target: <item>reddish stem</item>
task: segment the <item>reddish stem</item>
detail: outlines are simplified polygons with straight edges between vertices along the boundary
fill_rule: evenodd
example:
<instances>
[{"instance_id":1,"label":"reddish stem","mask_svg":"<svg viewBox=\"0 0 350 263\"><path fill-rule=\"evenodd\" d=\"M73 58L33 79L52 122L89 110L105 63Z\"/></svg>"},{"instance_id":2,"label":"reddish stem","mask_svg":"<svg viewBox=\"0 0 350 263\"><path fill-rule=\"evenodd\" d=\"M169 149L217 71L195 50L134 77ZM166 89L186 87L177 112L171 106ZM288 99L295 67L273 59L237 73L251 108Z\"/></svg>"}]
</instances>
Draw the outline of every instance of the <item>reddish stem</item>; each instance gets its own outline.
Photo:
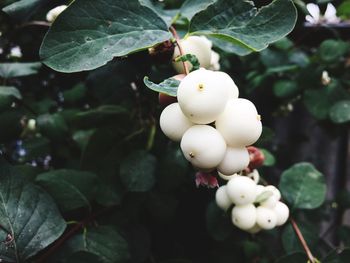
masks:
<instances>
[{"instance_id":1,"label":"reddish stem","mask_svg":"<svg viewBox=\"0 0 350 263\"><path fill-rule=\"evenodd\" d=\"M181 56L185 55L185 54L180 43L180 38L177 33L176 29L172 26L169 27L170 31L174 37L177 45L179 49L180 54ZM189 74L189 70L188 65L186 62L182 61L185 74L187 75Z\"/></svg>"},{"instance_id":2,"label":"reddish stem","mask_svg":"<svg viewBox=\"0 0 350 263\"><path fill-rule=\"evenodd\" d=\"M293 228L297 236L300 241L300 242L303 247L304 251L305 251L310 262L310 263L314 263L316 262L314 257L311 252L311 251L308 246L298 226L296 222L293 218L290 218L290 221Z\"/></svg>"}]
</instances>

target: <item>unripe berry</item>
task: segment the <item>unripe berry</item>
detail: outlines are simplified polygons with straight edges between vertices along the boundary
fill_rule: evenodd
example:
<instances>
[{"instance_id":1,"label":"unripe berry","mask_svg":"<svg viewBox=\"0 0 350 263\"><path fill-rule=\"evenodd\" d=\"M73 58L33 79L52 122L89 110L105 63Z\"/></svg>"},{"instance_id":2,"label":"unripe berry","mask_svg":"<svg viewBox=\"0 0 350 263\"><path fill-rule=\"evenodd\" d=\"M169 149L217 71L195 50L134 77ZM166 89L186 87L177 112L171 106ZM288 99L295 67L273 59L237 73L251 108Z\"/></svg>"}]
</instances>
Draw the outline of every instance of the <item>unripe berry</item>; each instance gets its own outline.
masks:
<instances>
[{"instance_id":1,"label":"unripe berry","mask_svg":"<svg viewBox=\"0 0 350 263\"><path fill-rule=\"evenodd\" d=\"M232 204L232 202L229 198L226 191L226 185L222 186L217 189L215 197L216 203L220 208L226 211Z\"/></svg>"},{"instance_id":2,"label":"unripe berry","mask_svg":"<svg viewBox=\"0 0 350 263\"><path fill-rule=\"evenodd\" d=\"M203 69L199 69L188 74L181 82L177 91L177 98L180 106L184 114L193 122L197 124L207 124L213 122L224 111L228 98L228 90L226 86L221 84L215 77L215 74L211 71Z\"/></svg>"},{"instance_id":3,"label":"unripe berry","mask_svg":"<svg viewBox=\"0 0 350 263\"><path fill-rule=\"evenodd\" d=\"M270 191L276 196L277 200L280 200L281 198L281 194L279 190L274 186L272 185L267 185L269 186L265 186L265 191Z\"/></svg>"},{"instance_id":4,"label":"unripe berry","mask_svg":"<svg viewBox=\"0 0 350 263\"><path fill-rule=\"evenodd\" d=\"M253 103L245 99L230 99L226 105L226 107L222 114L218 117L215 124L217 129L223 136L228 145L232 147L242 147L250 145L256 142L260 136L262 131L262 125L259 116Z\"/></svg>"},{"instance_id":5,"label":"unripe berry","mask_svg":"<svg viewBox=\"0 0 350 263\"><path fill-rule=\"evenodd\" d=\"M229 98L232 99L237 99L239 95L239 91L238 88L233 80L227 73L220 71L215 71L216 78L220 78L220 83L223 83L223 85L227 86L227 87L229 91Z\"/></svg>"},{"instance_id":6,"label":"unripe berry","mask_svg":"<svg viewBox=\"0 0 350 263\"><path fill-rule=\"evenodd\" d=\"M164 134L169 138L174 141L180 141L183 135L190 127L194 125L182 112L180 108L178 103L173 103L165 108L162 112L160 118L160 127Z\"/></svg>"},{"instance_id":7,"label":"unripe berry","mask_svg":"<svg viewBox=\"0 0 350 263\"><path fill-rule=\"evenodd\" d=\"M27 128L31 131L35 131L36 127L36 120L34 119L29 119L27 124Z\"/></svg>"},{"instance_id":8,"label":"unripe berry","mask_svg":"<svg viewBox=\"0 0 350 263\"><path fill-rule=\"evenodd\" d=\"M184 155L186 159L192 163L192 165L201 169L208 169L216 167L222 160L224 156L226 149L226 144L224 140L218 131L212 127L207 125L194 125L186 131L182 138L180 146Z\"/></svg>"},{"instance_id":9,"label":"unripe berry","mask_svg":"<svg viewBox=\"0 0 350 263\"><path fill-rule=\"evenodd\" d=\"M247 167L249 163L249 154L246 148L245 147L241 148L237 148L227 147L227 149L224 157L220 164L219 164L217 168L219 172L225 175L231 175L233 174L241 171Z\"/></svg>"},{"instance_id":10,"label":"unripe berry","mask_svg":"<svg viewBox=\"0 0 350 263\"><path fill-rule=\"evenodd\" d=\"M256 184L249 178L245 176L236 176L238 177L233 177L227 184L227 192L229 197L234 204L238 205L242 205L252 203L255 201L256 195Z\"/></svg>"},{"instance_id":11,"label":"unripe berry","mask_svg":"<svg viewBox=\"0 0 350 263\"><path fill-rule=\"evenodd\" d=\"M231 217L232 215L232 221L234 225L243 230L247 230L253 228L256 223L256 207L252 204L246 204L244 205L236 205L232 210Z\"/></svg>"},{"instance_id":12,"label":"unripe berry","mask_svg":"<svg viewBox=\"0 0 350 263\"><path fill-rule=\"evenodd\" d=\"M283 225L288 220L289 216L289 209L287 205L286 205L282 202L277 202L276 206L274 208L274 212L276 213L277 221L276 225L279 226Z\"/></svg>"},{"instance_id":13,"label":"unripe berry","mask_svg":"<svg viewBox=\"0 0 350 263\"><path fill-rule=\"evenodd\" d=\"M268 208L262 206L258 206L256 210L256 221L260 228L268 230L271 229L275 227L277 222L277 218L276 213L272 210Z\"/></svg>"},{"instance_id":14,"label":"unripe berry","mask_svg":"<svg viewBox=\"0 0 350 263\"><path fill-rule=\"evenodd\" d=\"M199 62L201 67L208 69L210 67L211 63L211 43L208 39L204 37L194 36L190 36L188 37L180 40L180 44L184 54L192 54L196 56ZM179 73L184 73L184 69L182 63L183 62L173 62L173 66L175 70ZM174 53L173 55L173 59L176 59L179 55L180 57L180 52L178 47L175 47ZM185 62L188 66L190 70L192 67L191 63L187 62Z\"/></svg>"}]
</instances>

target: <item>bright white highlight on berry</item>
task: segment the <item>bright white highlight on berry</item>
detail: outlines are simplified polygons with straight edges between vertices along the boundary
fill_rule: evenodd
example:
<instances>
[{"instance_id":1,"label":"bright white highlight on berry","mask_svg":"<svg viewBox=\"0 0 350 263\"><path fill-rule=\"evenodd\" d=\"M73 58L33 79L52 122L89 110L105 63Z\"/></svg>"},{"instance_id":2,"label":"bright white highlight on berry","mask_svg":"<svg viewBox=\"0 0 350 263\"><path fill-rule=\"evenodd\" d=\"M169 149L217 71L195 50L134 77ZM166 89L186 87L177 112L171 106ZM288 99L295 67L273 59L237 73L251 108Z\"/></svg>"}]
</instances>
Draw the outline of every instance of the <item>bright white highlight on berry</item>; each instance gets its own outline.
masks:
<instances>
[{"instance_id":1,"label":"bright white highlight on berry","mask_svg":"<svg viewBox=\"0 0 350 263\"><path fill-rule=\"evenodd\" d=\"M219 164L217 168L219 172L225 175L231 175L235 173L239 172L246 168L248 165L250 160L248 151L245 147L241 148L237 148L227 147L227 149L224 157L220 164Z\"/></svg>"},{"instance_id":2,"label":"bright white highlight on berry","mask_svg":"<svg viewBox=\"0 0 350 263\"><path fill-rule=\"evenodd\" d=\"M253 103L248 100L238 98L240 99L230 99L226 105L224 112L218 117L215 123L217 130L222 134L226 141L229 146L234 147L242 147L251 145L257 141L261 134L262 130L262 125L259 116L255 107Z\"/></svg>"},{"instance_id":3,"label":"bright white highlight on berry","mask_svg":"<svg viewBox=\"0 0 350 263\"><path fill-rule=\"evenodd\" d=\"M247 204L243 205L238 205L233 208L232 213L232 221L234 225L243 230L247 230L253 228L256 222L256 207L252 204Z\"/></svg>"},{"instance_id":4,"label":"bright white highlight on berry","mask_svg":"<svg viewBox=\"0 0 350 263\"><path fill-rule=\"evenodd\" d=\"M186 131L182 138L180 146L184 155L186 159L192 163L192 165L201 169L208 169L216 167L222 160L226 151L226 144L220 133L212 127L207 125L194 125Z\"/></svg>"},{"instance_id":5,"label":"bright white highlight on berry","mask_svg":"<svg viewBox=\"0 0 350 263\"><path fill-rule=\"evenodd\" d=\"M220 79L220 83L224 83L225 87L226 85L229 91L229 98L232 99L237 99L239 95L239 91L238 88L232 78L226 73L221 71L216 71L218 72L214 72L217 78Z\"/></svg>"},{"instance_id":6,"label":"bright white highlight on berry","mask_svg":"<svg viewBox=\"0 0 350 263\"><path fill-rule=\"evenodd\" d=\"M199 69L188 74L181 82L177 91L177 98L182 111L191 121L197 124L208 124L215 121L220 114L224 111L228 98L228 89L226 85L220 83L216 77L215 79L215 72L203 69Z\"/></svg>"},{"instance_id":7,"label":"bright white highlight on berry","mask_svg":"<svg viewBox=\"0 0 350 263\"><path fill-rule=\"evenodd\" d=\"M227 184L227 192L229 197L234 204L238 205L242 205L252 203L255 201L256 195L256 185L254 181L249 178L245 176L236 176L238 177L233 177Z\"/></svg>"},{"instance_id":8,"label":"bright white highlight on berry","mask_svg":"<svg viewBox=\"0 0 350 263\"><path fill-rule=\"evenodd\" d=\"M271 229L275 227L277 223L277 217L275 212L271 209L262 206L258 206L256 210L256 221L259 227L260 227L263 229L267 230Z\"/></svg>"},{"instance_id":9,"label":"bright white highlight on berry","mask_svg":"<svg viewBox=\"0 0 350 263\"><path fill-rule=\"evenodd\" d=\"M190 36L188 37L180 40L180 44L185 55L186 54L192 54L196 56L199 62L201 67L205 68L209 68L211 64L211 46L211 40L210 42L207 38L200 36ZM173 62L173 66L175 70L179 73L184 73L184 69L182 63L183 62ZM173 55L173 59L176 59L179 55L180 57L180 52L178 47L175 47L174 53ZM192 67L191 63L187 62L184 62L188 64L189 69L193 68Z\"/></svg>"},{"instance_id":10,"label":"bright white highlight on berry","mask_svg":"<svg viewBox=\"0 0 350 263\"><path fill-rule=\"evenodd\" d=\"M160 123L160 127L164 134L170 139L174 141L181 141L181 139L183 135L190 127L194 125L182 112L178 103L173 103L169 105L162 111L159 123Z\"/></svg>"},{"instance_id":11,"label":"bright white highlight on berry","mask_svg":"<svg viewBox=\"0 0 350 263\"><path fill-rule=\"evenodd\" d=\"M232 204L232 202L229 198L226 191L226 185L222 186L217 189L215 197L216 203L220 208L226 211Z\"/></svg>"}]
</instances>

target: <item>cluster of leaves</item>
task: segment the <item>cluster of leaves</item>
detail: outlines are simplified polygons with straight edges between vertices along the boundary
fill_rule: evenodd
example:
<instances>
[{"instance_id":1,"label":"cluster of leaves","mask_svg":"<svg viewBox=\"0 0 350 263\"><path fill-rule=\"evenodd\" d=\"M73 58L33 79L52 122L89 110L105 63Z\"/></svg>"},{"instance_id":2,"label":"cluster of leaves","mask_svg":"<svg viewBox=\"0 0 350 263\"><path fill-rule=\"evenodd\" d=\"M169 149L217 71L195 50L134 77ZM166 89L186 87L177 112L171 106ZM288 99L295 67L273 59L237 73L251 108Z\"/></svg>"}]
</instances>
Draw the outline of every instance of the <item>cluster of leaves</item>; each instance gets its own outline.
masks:
<instances>
[{"instance_id":1,"label":"cluster of leaves","mask_svg":"<svg viewBox=\"0 0 350 263\"><path fill-rule=\"evenodd\" d=\"M147 49L172 38L168 27L173 23L181 34L207 35L224 56L242 55L261 50L290 32L294 26L296 18L295 8L290 0L277 0L258 10L250 1L222 0L191 0L160 3L148 0L114 1L75 0L57 19L46 34L46 29L37 30L30 21L43 19L47 11L59 3L43 0L6 0L3 9L9 16L0 13L1 51L0 58L7 62L0 64L0 121L3 127L0 131L2 158L0 165L0 240L0 259L5 262L140 262L192 262L202 261L227 262L232 260L271 262L283 255L279 262L298 262L306 256L289 226L282 230L283 248L280 244L277 231L251 238L227 224L228 216L222 214L212 202L215 191L195 191L193 169L189 167L179 148L169 142L157 129L156 116L160 110L155 94L144 88L143 76L151 76L160 82L174 73L169 65L160 64L149 56ZM309 209L320 208L324 201L326 188L323 175L310 164L300 163L282 173L280 185L284 198L293 210L293 215L297 220L307 218ZM323 256L325 249L317 247L321 241L315 226L304 225L302 229L308 242ZM20 45L24 54L20 62L6 55L13 45ZM275 165L275 158L265 149L265 167ZM268 148L270 130L266 128L260 145ZM148 86L158 91L159 86L145 79ZM339 254L335 252L323 261L330 262ZM274 74L286 71L267 66ZM257 60L254 54L241 61ZM347 263L348 249L341 253ZM274 56L260 52L260 58ZM267 247L266 239L277 245ZM293 49L292 53L300 60L299 53ZM250 72L247 76L253 81L255 75ZM177 86L174 81L162 84ZM174 89L170 89L169 94L174 96ZM40 64L40 58L49 68ZM262 52L271 52L275 47Z\"/></svg>"}]
</instances>

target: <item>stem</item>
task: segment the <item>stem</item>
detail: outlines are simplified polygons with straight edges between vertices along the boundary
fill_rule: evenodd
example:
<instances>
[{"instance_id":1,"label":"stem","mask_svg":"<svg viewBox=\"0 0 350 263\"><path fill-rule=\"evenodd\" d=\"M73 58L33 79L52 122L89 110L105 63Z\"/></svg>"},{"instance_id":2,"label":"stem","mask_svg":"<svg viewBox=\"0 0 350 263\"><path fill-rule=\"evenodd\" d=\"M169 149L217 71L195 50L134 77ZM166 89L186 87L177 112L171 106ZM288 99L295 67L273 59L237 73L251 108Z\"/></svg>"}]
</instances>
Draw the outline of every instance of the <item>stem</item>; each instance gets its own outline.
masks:
<instances>
[{"instance_id":1,"label":"stem","mask_svg":"<svg viewBox=\"0 0 350 263\"><path fill-rule=\"evenodd\" d=\"M175 28L173 26L169 26L171 27L169 28L171 32L175 39L177 45L179 49L180 55L182 56L186 54L184 52L181 45L180 44L180 39ZM183 66L185 74L187 75L189 74L189 70L188 65L187 63L183 61Z\"/></svg>"},{"instance_id":2,"label":"stem","mask_svg":"<svg viewBox=\"0 0 350 263\"><path fill-rule=\"evenodd\" d=\"M21 28L29 26L39 26L50 27L51 25L51 23L44 21L31 21L26 23L25 23L19 26L19 28Z\"/></svg>"},{"instance_id":3,"label":"stem","mask_svg":"<svg viewBox=\"0 0 350 263\"><path fill-rule=\"evenodd\" d=\"M317 262L311 252L311 251L308 246L297 224L295 220L291 217L290 220L292 226L297 236L300 241L300 242L303 247L304 251L305 251L310 262L311 263L315 263Z\"/></svg>"}]
</instances>

